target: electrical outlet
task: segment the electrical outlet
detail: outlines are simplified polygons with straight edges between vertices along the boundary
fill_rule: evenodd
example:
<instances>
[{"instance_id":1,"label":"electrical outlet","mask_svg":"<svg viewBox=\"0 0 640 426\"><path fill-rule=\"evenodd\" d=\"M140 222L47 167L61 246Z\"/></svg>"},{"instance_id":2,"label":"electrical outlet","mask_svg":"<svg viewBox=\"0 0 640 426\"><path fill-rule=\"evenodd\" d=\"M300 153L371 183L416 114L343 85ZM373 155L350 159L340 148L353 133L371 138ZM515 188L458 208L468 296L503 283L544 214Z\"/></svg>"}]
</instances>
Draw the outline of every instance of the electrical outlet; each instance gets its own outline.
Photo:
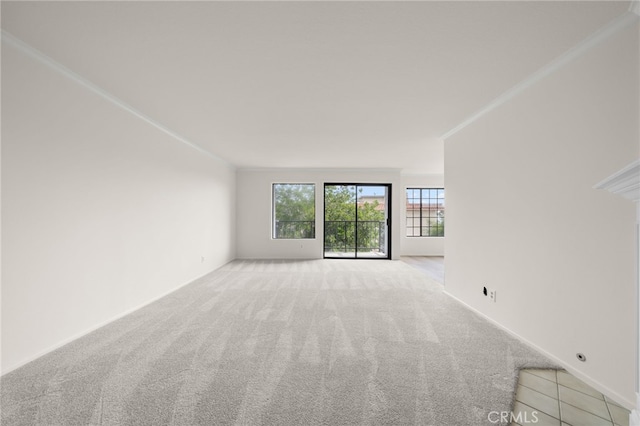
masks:
<instances>
[{"instance_id":1,"label":"electrical outlet","mask_svg":"<svg viewBox=\"0 0 640 426\"><path fill-rule=\"evenodd\" d=\"M496 292L497 294L496 290L489 290L489 295L490 299L494 302L496 302L496 296L497 298Z\"/></svg>"}]
</instances>

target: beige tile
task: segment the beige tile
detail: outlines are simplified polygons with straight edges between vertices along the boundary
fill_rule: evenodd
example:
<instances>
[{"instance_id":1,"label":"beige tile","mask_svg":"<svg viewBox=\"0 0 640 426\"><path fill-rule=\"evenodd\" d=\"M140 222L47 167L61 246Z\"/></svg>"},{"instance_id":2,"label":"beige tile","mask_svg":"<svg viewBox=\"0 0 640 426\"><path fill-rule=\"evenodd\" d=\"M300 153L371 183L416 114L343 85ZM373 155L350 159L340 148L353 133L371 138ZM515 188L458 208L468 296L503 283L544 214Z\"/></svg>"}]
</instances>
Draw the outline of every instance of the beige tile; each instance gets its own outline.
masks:
<instances>
[{"instance_id":1,"label":"beige tile","mask_svg":"<svg viewBox=\"0 0 640 426\"><path fill-rule=\"evenodd\" d=\"M616 425L623 426L629 426L629 419L630 411L622 407L613 404L609 404L608 406L614 422Z\"/></svg>"},{"instance_id":2,"label":"beige tile","mask_svg":"<svg viewBox=\"0 0 640 426\"><path fill-rule=\"evenodd\" d=\"M534 408L528 406L518 401L516 401L514 405L512 413L514 417L512 421L522 424L541 426L560 426L560 421Z\"/></svg>"},{"instance_id":3,"label":"beige tile","mask_svg":"<svg viewBox=\"0 0 640 426\"><path fill-rule=\"evenodd\" d=\"M560 419L559 405L558 400L524 386L518 386L516 396L516 400L558 419Z\"/></svg>"},{"instance_id":4,"label":"beige tile","mask_svg":"<svg viewBox=\"0 0 640 426\"><path fill-rule=\"evenodd\" d=\"M612 426L613 423L602 418L568 404L561 402L561 417L563 421L571 425L578 426Z\"/></svg>"},{"instance_id":5,"label":"beige tile","mask_svg":"<svg viewBox=\"0 0 640 426\"><path fill-rule=\"evenodd\" d=\"M623 407L624 408L621 404L614 400L613 400L605 395L605 400L607 403L615 405L619 407Z\"/></svg>"},{"instance_id":6,"label":"beige tile","mask_svg":"<svg viewBox=\"0 0 640 426\"><path fill-rule=\"evenodd\" d=\"M604 401L578 391L562 386L559 386L560 400L561 401L601 417L610 421L610 416L605 402Z\"/></svg>"},{"instance_id":7,"label":"beige tile","mask_svg":"<svg viewBox=\"0 0 640 426\"><path fill-rule=\"evenodd\" d=\"M519 377L518 384L528 387L553 398L558 398L557 384L555 383L524 371L521 371Z\"/></svg>"},{"instance_id":8,"label":"beige tile","mask_svg":"<svg viewBox=\"0 0 640 426\"><path fill-rule=\"evenodd\" d=\"M604 400L604 396L599 392L594 389L582 381L568 373L563 371L558 371L557 375L558 383L566 387L579 391L600 399Z\"/></svg>"},{"instance_id":9,"label":"beige tile","mask_svg":"<svg viewBox=\"0 0 640 426\"><path fill-rule=\"evenodd\" d=\"M556 371L557 370L547 369L525 369L521 371L523 371L528 373L545 379L553 382L557 382Z\"/></svg>"}]
</instances>

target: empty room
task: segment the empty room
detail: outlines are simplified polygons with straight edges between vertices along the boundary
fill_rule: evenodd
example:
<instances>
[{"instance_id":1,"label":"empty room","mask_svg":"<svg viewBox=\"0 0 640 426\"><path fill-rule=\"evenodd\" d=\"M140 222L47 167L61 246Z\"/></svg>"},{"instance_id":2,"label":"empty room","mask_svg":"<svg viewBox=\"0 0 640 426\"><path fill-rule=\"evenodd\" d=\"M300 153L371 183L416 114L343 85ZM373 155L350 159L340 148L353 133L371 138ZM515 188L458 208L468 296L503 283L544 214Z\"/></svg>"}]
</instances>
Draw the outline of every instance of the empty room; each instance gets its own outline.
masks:
<instances>
[{"instance_id":1,"label":"empty room","mask_svg":"<svg viewBox=\"0 0 640 426\"><path fill-rule=\"evenodd\" d=\"M54 1L1 1L1 345L0 408L2 425L569 425L640 426L640 323L639 319L640 161L640 7L637 1Z\"/></svg>"}]
</instances>

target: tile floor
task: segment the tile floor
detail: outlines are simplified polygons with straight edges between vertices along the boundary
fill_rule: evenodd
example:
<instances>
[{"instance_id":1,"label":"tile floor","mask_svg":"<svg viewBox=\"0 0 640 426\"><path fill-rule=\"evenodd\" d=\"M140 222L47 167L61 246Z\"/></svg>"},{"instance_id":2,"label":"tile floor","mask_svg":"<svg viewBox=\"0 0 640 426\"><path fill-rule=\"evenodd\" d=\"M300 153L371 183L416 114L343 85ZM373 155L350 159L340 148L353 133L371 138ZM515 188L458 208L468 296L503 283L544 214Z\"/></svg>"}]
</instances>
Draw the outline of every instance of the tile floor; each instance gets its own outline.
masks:
<instances>
[{"instance_id":1,"label":"tile floor","mask_svg":"<svg viewBox=\"0 0 640 426\"><path fill-rule=\"evenodd\" d=\"M629 426L629 411L568 373L562 370L524 369L520 372L513 410L514 418L512 425L519 425L523 426L533 424L540 426L552 425L557 426Z\"/></svg>"},{"instance_id":2,"label":"tile floor","mask_svg":"<svg viewBox=\"0 0 640 426\"><path fill-rule=\"evenodd\" d=\"M444 256L402 256L400 260L420 270L432 279L441 284L444 284Z\"/></svg>"},{"instance_id":3,"label":"tile floor","mask_svg":"<svg viewBox=\"0 0 640 426\"><path fill-rule=\"evenodd\" d=\"M521 371L513 411L514 417L520 414L519 421L514 421L512 425L525 426L529 425L544 426L550 425L559 426L629 426L629 411L576 378L565 371L559 370L526 369ZM419 269L437 282L444 284L444 257L414 256L416 257L401 257L401 260Z\"/></svg>"}]
</instances>

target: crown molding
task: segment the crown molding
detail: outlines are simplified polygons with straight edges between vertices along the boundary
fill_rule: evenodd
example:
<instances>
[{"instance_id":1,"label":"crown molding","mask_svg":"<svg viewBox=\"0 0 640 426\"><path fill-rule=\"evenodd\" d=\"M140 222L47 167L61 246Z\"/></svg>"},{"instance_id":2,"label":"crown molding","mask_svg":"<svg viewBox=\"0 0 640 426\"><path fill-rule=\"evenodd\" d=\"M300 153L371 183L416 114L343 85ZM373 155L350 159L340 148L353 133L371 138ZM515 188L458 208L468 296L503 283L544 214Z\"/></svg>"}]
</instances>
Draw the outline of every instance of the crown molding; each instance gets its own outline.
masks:
<instances>
[{"instance_id":1,"label":"crown molding","mask_svg":"<svg viewBox=\"0 0 640 426\"><path fill-rule=\"evenodd\" d=\"M193 149L218 161L232 170L235 170L235 166L227 161L207 150L138 110L94 83L56 61L50 57L3 29L1 32L1 39L4 44L20 52L43 65L83 87L130 114L145 122L179 142Z\"/></svg>"},{"instance_id":2,"label":"crown molding","mask_svg":"<svg viewBox=\"0 0 640 426\"><path fill-rule=\"evenodd\" d=\"M640 159L639 159L603 180L594 186L595 189L603 189L637 203L640 202Z\"/></svg>"},{"instance_id":3,"label":"crown molding","mask_svg":"<svg viewBox=\"0 0 640 426\"><path fill-rule=\"evenodd\" d=\"M409 171L409 172L402 171L401 174L402 177L414 178L438 178L443 179L444 177L444 173L427 173L413 172Z\"/></svg>"},{"instance_id":4,"label":"crown molding","mask_svg":"<svg viewBox=\"0 0 640 426\"><path fill-rule=\"evenodd\" d=\"M327 172L336 173L391 173L400 175L402 169L398 168L343 168L337 167L333 168L329 167L324 168L320 167L307 167L309 168L301 167L245 167L237 166L237 172L275 172L298 173L305 173L314 172L323 173Z\"/></svg>"},{"instance_id":5,"label":"crown molding","mask_svg":"<svg viewBox=\"0 0 640 426\"><path fill-rule=\"evenodd\" d=\"M582 55L605 40L627 27L637 22L640 16L640 10L639 1L635 0L630 5L629 11L623 13L567 51L499 96L466 119L442 135L440 138L445 140L476 121L493 110L503 105L543 79L554 73L578 57Z\"/></svg>"}]
</instances>

